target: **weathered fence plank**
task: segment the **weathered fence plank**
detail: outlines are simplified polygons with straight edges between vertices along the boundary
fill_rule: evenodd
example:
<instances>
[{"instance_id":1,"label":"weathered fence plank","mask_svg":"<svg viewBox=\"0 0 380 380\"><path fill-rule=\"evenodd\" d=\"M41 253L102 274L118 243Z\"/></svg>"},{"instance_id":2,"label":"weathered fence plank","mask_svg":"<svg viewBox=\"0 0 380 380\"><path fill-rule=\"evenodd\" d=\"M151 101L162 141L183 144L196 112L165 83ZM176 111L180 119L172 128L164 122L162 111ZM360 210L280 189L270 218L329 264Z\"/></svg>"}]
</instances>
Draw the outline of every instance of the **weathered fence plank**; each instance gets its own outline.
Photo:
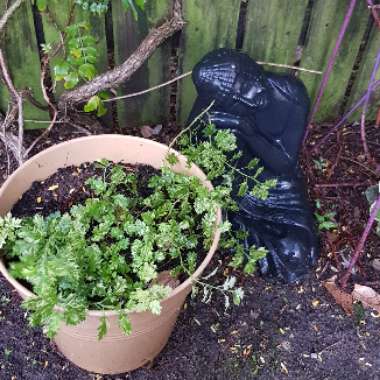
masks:
<instances>
[{"instance_id":1,"label":"weathered fence plank","mask_svg":"<svg viewBox=\"0 0 380 380\"><path fill-rule=\"evenodd\" d=\"M258 1L250 0L247 7L245 35L243 41L243 50L256 60L288 64L293 64L300 56L299 40L309 0L274 0ZM358 1L337 59L317 116L317 121L339 117L345 103L349 109L353 102L366 88L380 41L380 32L373 28L360 65L357 69L354 83L350 83L352 72L370 15L364 0ZM187 23L180 40L178 73L188 72L205 53L219 47L236 47L236 42L241 0L183 0L184 14ZM44 104L40 86L40 62L32 10L31 1L26 1L9 22L6 33L0 38L15 85L19 90L30 88L37 100ZM304 68L324 70L337 38L348 4L348 0L314 0L300 64ZM114 45L114 64L120 64L127 58L151 29L169 15L173 0L152 0L146 3L146 11L140 13L139 21L135 21L131 13L124 10L120 0L114 0L112 14ZM48 44L60 40L59 32L64 29L70 18L75 22L88 20L98 40L99 61L97 65L100 73L109 67L106 37L105 17L93 15L74 6L75 0L48 0L49 12L42 12L42 19L45 39ZM165 123L169 117L169 101L170 87L136 98L118 101L117 106L118 119L122 127L148 124ZM165 81L170 77L169 67L172 40L164 44L118 93L123 94L142 90ZM187 78L179 83L177 116L180 124L185 123L195 97L195 92L191 79ZM312 98L316 95L322 76L300 72L300 77L305 83ZM49 120L49 113L24 101L25 118L35 120ZM0 82L0 110L5 112L8 102L8 92ZM380 102L380 90L378 90L374 103L370 108L369 118L373 117ZM27 123L26 128L46 127L47 123ZM0 0L0 14L9 4L10 0ZM352 85L349 99L344 99L348 84ZM57 88L58 97L63 89L60 83ZM59 56L52 60L51 69L56 62Z\"/></svg>"},{"instance_id":2,"label":"weathered fence plank","mask_svg":"<svg viewBox=\"0 0 380 380\"><path fill-rule=\"evenodd\" d=\"M351 74L368 20L369 14L365 1L358 1L350 23L348 27L332 72L316 118L317 121L335 118L339 115ZM320 0L315 0L311 16L311 22L306 44L304 48L302 59L300 65L303 67L325 70L327 66L328 59L333 49L349 3L347 0L336 0L332 1ZM312 99L314 99L320 84L321 76L315 76L305 73L301 73L300 77L304 82Z\"/></svg>"},{"instance_id":3,"label":"weathered fence plank","mask_svg":"<svg viewBox=\"0 0 380 380\"><path fill-rule=\"evenodd\" d=\"M31 4L28 0L20 7L8 22L6 27L6 31L1 38L0 42L4 50L8 65L9 70L17 90L21 90L30 89L35 99L44 104L44 102L40 86L40 66L39 53L36 41ZM28 120L49 120L49 113L38 108L27 101L24 101L23 106L24 118ZM6 112L8 101L8 93L4 86L0 84L0 108L2 112ZM29 129L46 127L46 124L39 123L25 122L25 128ZM0 14L2 14L9 2L5 0L0 0Z\"/></svg>"},{"instance_id":4,"label":"weathered fence plank","mask_svg":"<svg viewBox=\"0 0 380 380\"><path fill-rule=\"evenodd\" d=\"M195 64L201 59L204 54L214 49L222 47L235 48L240 5L240 0L184 0L184 18L188 22L182 34L182 39L180 49L180 71L183 73L192 69ZM178 118L181 125L185 124L195 98L195 90L190 77L180 82L178 95L179 105Z\"/></svg>"},{"instance_id":5,"label":"weathered fence plank","mask_svg":"<svg viewBox=\"0 0 380 380\"><path fill-rule=\"evenodd\" d=\"M140 13L137 21L135 21L131 12L126 12L122 6L121 1L117 0L112 3L112 14L113 20L114 42L115 64L119 65L131 54L145 37L150 29L158 25L158 23L168 17L171 9L171 0L157 0L146 2L145 11ZM149 94L129 99L119 100L117 104L117 114L120 127L129 127L138 126L146 124L167 123L169 112L169 88L167 87L160 90L155 91ZM140 91L163 82L169 78L169 65L171 45L169 40L156 50L156 51L145 65L135 73L131 79L124 84L119 92L119 95Z\"/></svg>"},{"instance_id":6,"label":"weathered fence plank","mask_svg":"<svg viewBox=\"0 0 380 380\"><path fill-rule=\"evenodd\" d=\"M380 31L373 25L367 46L363 54L363 58L360 66L358 69L358 73L352 88L351 93L346 109L347 112L352 106L361 96L368 87L370 78L380 46ZM368 110L367 119L375 119L377 111L380 106L380 87L375 91L375 95L371 97L371 104ZM359 111L353 114L351 120L358 120L361 113L361 108ZM376 75L376 80L380 80L380 69Z\"/></svg>"},{"instance_id":7,"label":"weathered fence plank","mask_svg":"<svg viewBox=\"0 0 380 380\"><path fill-rule=\"evenodd\" d=\"M301 32L305 16L305 12L308 4L308 0L268 0L266 1L249 1L247 11L246 24L243 48L253 59L261 61L292 65L297 61L297 47ZM267 70L285 72L289 70L284 69L277 69L273 67L265 67Z\"/></svg>"}]
</instances>

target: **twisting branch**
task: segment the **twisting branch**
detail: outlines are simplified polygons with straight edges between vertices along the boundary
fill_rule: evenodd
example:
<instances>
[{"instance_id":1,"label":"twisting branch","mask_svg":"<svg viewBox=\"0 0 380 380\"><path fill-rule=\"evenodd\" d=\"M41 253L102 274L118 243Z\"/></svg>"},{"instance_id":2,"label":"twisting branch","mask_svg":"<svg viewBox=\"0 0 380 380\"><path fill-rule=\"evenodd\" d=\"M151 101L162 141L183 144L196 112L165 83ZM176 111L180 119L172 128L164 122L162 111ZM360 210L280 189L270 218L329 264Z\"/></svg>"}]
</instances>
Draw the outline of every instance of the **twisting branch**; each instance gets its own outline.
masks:
<instances>
[{"instance_id":1,"label":"twisting branch","mask_svg":"<svg viewBox=\"0 0 380 380\"><path fill-rule=\"evenodd\" d=\"M144 63L162 43L176 32L182 29L185 23L182 17L182 12L180 0L176 0L172 18L157 28L153 29L129 58L124 63L117 67L98 76L91 81L69 92L65 92L61 97L58 104L58 109L63 111L70 107L85 101L99 92L105 90L113 88L123 83L131 77Z\"/></svg>"},{"instance_id":2,"label":"twisting branch","mask_svg":"<svg viewBox=\"0 0 380 380\"><path fill-rule=\"evenodd\" d=\"M6 10L4 14L0 19L0 32L2 31L6 24L8 20L16 10L20 7L24 0L17 0Z\"/></svg>"},{"instance_id":3,"label":"twisting branch","mask_svg":"<svg viewBox=\"0 0 380 380\"><path fill-rule=\"evenodd\" d=\"M348 279L350 278L353 267L355 266L363 252L363 249L374 222L380 209L380 194L376 201L371 210L370 216L363 233L361 238L355 250L348 267L344 275L340 280L340 284L344 289L347 285Z\"/></svg>"},{"instance_id":4,"label":"twisting branch","mask_svg":"<svg viewBox=\"0 0 380 380\"><path fill-rule=\"evenodd\" d=\"M14 86L11 78L9 74L3 53L0 48L0 71L3 78L4 82L10 93L12 99L13 107L17 107L18 121L18 138L16 158L19 164L23 163L23 157L22 153L23 149L23 110L22 97L17 91ZM13 124L13 121L10 121L9 124Z\"/></svg>"},{"instance_id":5,"label":"twisting branch","mask_svg":"<svg viewBox=\"0 0 380 380\"><path fill-rule=\"evenodd\" d=\"M361 107L362 107L366 98L367 92L366 90L361 96L355 103L349 111L341 118L337 124L333 126L330 130L326 132L321 140L316 144L312 150L312 151L317 152L321 147L324 144L328 141L332 133L333 133L338 130L341 126L345 124L346 122L354 113L356 111ZM371 90L372 92L376 90L380 85L380 80L376 80L372 85Z\"/></svg>"}]
</instances>

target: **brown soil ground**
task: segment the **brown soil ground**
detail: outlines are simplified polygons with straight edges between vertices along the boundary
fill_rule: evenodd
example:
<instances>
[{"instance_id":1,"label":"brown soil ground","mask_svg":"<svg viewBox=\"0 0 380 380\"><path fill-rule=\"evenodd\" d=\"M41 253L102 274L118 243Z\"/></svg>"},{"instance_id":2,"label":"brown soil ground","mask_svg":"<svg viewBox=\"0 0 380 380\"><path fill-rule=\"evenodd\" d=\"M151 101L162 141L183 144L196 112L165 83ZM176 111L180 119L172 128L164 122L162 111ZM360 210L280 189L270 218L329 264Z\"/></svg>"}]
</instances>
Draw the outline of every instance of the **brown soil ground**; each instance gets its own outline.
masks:
<instances>
[{"instance_id":1,"label":"brown soil ground","mask_svg":"<svg viewBox=\"0 0 380 380\"><path fill-rule=\"evenodd\" d=\"M359 238L368 217L368 205L363 194L367 186L378 181L377 168L365 163L356 126L343 130L339 136L333 136L319 154L310 155L312 144L329 126L320 126L313 131L307 151L302 162L308 181L311 198L320 200L323 212L336 211L337 230L321 233L322 249L321 258L315 271L301 284L285 285L276 281L255 276L249 278L239 277L248 293L241 306L232 308L228 315L224 315L224 300L216 294L210 305L202 304L199 298L189 299L180 317L167 346L149 368L143 368L128 374L113 376L102 376L91 374L79 369L66 360L42 334L40 330L27 327L25 312L20 307L20 299L0 276L0 379L28 380L75 379L179 379L312 379L321 380L380 379L380 320L374 312L357 307L353 317L348 317L325 290L321 281L337 271L341 271ZM380 275L371 268L371 260L380 253L378 237L372 232L367 243L365 253L353 281L380 289ZM54 143L78 136L78 132L69 128L62 129L56 131L35 150L38 151ZM372 154L380 161L380 130L369 126L368 137ZM7 169L5 152L0 147L0 178L5 178ZM158 137L162 142L168 142L173 133ZM322 170L313 160L324 161ZM350 186L335 185L350 182ZM29 139L36 132L28 134Z\"/></svg>"}]
</instances>

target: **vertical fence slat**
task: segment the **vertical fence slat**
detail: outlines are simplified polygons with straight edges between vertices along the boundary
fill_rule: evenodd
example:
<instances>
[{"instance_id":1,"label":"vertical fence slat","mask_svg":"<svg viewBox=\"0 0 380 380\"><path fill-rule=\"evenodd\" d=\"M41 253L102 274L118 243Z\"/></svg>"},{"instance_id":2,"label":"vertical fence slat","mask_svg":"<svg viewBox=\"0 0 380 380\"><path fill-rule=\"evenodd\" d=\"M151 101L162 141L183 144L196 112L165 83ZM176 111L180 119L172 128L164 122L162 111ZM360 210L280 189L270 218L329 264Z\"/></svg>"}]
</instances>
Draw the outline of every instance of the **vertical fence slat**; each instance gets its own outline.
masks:
<instances>
[{"instance_id":1,"label":"vertical fence slat","mask_svg":"<svg viewBox=\"0 0 380 380\"><path fill-rule=\"evenodd\" d=\"M184 0L184 16L187 23L183 32L180 50L180 65L182 73L191 70L196 63L208 52L214 49L222 47L235 48L240 5L240 0ZM180 82L178 97L179 101L178 120L182 125L186 122L195 98L195 90L190 77Z\"/></svg>"},{"instance_id":2,"label":"vertical fence slat","mask_svg":"<svg viewBox=\"0 0 380 380\"><path fill-rule=\"evenodd\" d=\"M308 0L268 0L264 1L251 1L248 3L243 50L247 52L253 59L261 61L293 65L297 59L296 54L297 46L301 32L308 3ZM265 67L267 70L284 72L284 69L277 69L273 67Z\"/></svg>"},{"instance_id":3,"label":"vertical fence slat","mask_svg":"<svg viewBox=\"0 0 380 380\"><path fill-rule=\"evenodd\" d=\"M114 39L115 64L119 65L132 53L146 36L150 29L154 27L163 20L168 17L171 9L171 0L158 0L146 2L145 8L145 12L140 12L138 21L134 20L131 12L126 12L122 6L121 1L117 0L112 3L112 8ZM167 123L169 112L169 88L167 87L152 93L134 98L118 101L117 106L117 114L120 127L132 127L146 124L163 123ZM119 91L119 95L126 94L146 89L150 87L166 81L169 77L169 64L171 49L169 40L159 47L145 65L136 72L131 79L126 82Z\"/></svg>"},{"instance_id":4,"label":"vertical fence slat","mask_svg":"<svg viewBox=\"0 0 380 380\"><path fill-rule=\"evenodd\" d=\"M49 0L48 5L48 11L41 14L42 15L44 34L46 43L51 43L52 45L60 41L60 32L63 32L67 25L69 20L73 23L85 21L89 23L91 27L91 34L93 34L97 40L97 49L99 54L96 66L99 72L100 73L106 70L108 66L106 39L104 17L92 14L88 11L84 11L78 6L73 7L73 0L68 1L56 0ZM51 60L50 65L52 71L54 66L63 56L62 52ZM60 82L56 88L56 95L59 96L63 90L63 86Z\"/></svg>"},{"instance_id":5,"label":"vertical fence slat","mask_svg":"<svg viewBox=\"0 0 380 380\"><path fill-rule=\"evenodd\" d=\"M348 111L364 92L367 89L373 67L374 66L376 57L380 48L380 32L376 26L374 25L371 31L368 43L364 52L361 64L358 70L357 76L353 85L348 103L347 104L346 111ZM367 116L368 119L375 119L377 110L380 106L380 90L379 88L375 91L375 95L371 97L371 102ZM356 121L360 117L361 109L358 112L354 113L351 119ZM376 80L380 80L380 69L376 76Z\"/></svg>"},{"instance_id":6,"label":"vertical fence slat","mask_svg":"<svg viewBox=\"0 0 380 380\"><path fill-rule=\"evenodd\" d=\"M6 57L9 70L17 90L30 89L33 95L39 102L44 103L40 85L40 64L39 53L36 41L31 3L27 1L16 11L7 23L6 30L0 42L4 49L4 53ZM29 101L24 101L23 106L24 118L35 120L49 120L49 113L34 106ZM8 97L8 93L4 86L0 84L0 107L3 112L7 111ZM25 122L25 128L29 129L46 127L46 124ZM9 1L0 0L0 5L1 15Z\"/></svg>"},{"instance_id":7,"label":"vertical fence slat","mask_svg":"<svg viewBox=\"0 0 380 380\"><path fill-rule=\"evenodd\" d=\"M316 117L317 121L336 118L339 113L346 91L352 71L369 17L367 6L365 1L358 1L350 23L348 27L335 64L322 100L319 111ZM345 0L324 1L326 0L316 0L312 12L310 29L301 62L301 67L311 68L319 70L325 70L327 65L328 59L334 47L349 2ZM301 72L300 77L304 82L312 99L315 98L320 82L322 76L316 76Z\"/></svg>"}]
</instances>

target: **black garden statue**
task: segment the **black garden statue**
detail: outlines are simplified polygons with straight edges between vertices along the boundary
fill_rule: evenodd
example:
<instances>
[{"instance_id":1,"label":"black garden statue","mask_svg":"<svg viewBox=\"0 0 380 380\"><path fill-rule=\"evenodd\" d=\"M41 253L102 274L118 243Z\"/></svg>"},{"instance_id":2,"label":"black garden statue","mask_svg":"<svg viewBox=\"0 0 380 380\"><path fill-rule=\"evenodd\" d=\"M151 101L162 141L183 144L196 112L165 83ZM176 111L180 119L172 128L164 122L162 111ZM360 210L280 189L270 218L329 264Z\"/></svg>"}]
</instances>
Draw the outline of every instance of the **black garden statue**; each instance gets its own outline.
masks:
<instances>
[{"instance_id":1,"label":"black garden statue","mask_svg":"<svg viewBox=\"0 0 380 380\"><path fill-rule=\"evenodd\" d=\"M260 200L248 194L243 197L235 197L239 207L239 211L228 216L234 227L248 231L246 245L265 246L269 252L267 257L260 262L260 269L263 274L271 274L290 282L301 279L315 263L318 255L318 240L314 226L313 216L307 198L301 174L298 165L298 155L307 123L307 116L309 108L309 98L302 82L290 75L281 75L265 71L247 55L230 49L220 49L206 55L196 66L193 71L193 79L198 95L189 118L191 121L215 100L215 103L209 111L207 117L217 128L228 128L236 135L238 147L243 153L237 164L238 168L244 168L253 157L257 157L264 168L261 179L277 178L277 186L271 189L267 200Z\"/></svg>"}]
</instances>

